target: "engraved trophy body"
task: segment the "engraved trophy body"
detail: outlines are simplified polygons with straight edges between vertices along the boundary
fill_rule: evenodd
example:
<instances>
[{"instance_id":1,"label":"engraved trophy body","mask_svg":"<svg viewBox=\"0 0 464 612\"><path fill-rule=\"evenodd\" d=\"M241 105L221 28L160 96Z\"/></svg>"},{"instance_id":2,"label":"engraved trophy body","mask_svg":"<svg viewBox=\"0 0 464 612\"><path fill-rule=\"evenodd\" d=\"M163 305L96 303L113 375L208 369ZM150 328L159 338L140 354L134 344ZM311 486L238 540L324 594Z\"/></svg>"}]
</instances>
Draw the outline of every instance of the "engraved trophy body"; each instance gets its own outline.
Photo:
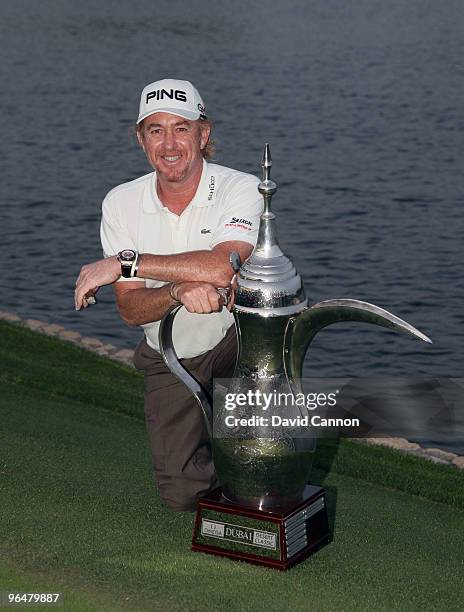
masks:
<instances>
[{"instance_id":1,"label":"engraved trophy body","mask_svg":"<svg viewBox=\"0 0 464 612\"><path fill-rule=\"evenodd\" d=\"M200 501L194 532L193 549L285 569L304 558L330 539L323 488L308 485L316 444L314 436L292 437L291 432L271 430L259 422L240 427L236 435L224 431L224 402L215 394L213 411L206 392L179 363L172 342L172 327L175 316L181 306L176 306L163 317L160 329L160 350L168 367L194 394L204 414L206 425L211 437L215 467L222 489ZM308 307L301 278L290 259L283 253L278 243L275 216L271 209L271 200L278 187L270 178L272 160L266 144L262 163L263 178L258 188L264 199L264 210L261 216L257 243L250 257L241 266L235 253L231 255L231 263L237 274L235 300L233 310L238 338L238 354L236 367L227 392L237 393L278 391L293 394L302 393L301 381L303 361L310 343L319 330L335 322L352 320L372 323L407 333L430 343L428 338L411 325L377 306L356 300L345 299L329 300ZM244 404L237 415L246 417L248 407Z\"/></svg>"}]
</instances>

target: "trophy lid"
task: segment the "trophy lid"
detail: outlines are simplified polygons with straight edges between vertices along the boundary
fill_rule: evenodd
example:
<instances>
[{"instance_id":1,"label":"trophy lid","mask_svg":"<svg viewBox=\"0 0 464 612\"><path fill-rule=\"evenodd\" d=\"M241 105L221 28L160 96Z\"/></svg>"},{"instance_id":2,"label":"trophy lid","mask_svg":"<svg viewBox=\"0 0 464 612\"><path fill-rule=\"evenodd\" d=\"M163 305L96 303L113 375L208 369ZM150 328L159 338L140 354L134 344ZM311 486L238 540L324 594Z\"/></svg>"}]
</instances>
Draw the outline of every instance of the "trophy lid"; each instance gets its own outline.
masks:
<instances>
[{"instance_id":1,"label":"trophy lid","mask_svg":"<svg viewBox=\"0 0 464 612\"><path fill-rule=\"evenodd\" d=\"M262 316L278 316L295 314L306 308L307 303L301 278L290 259L282 251L278 242L275 215L271 209L271 200L277 189L276 183L270 179L270 173L272 162L269 146L266 143L262 160L263 178L258 187L259 192L264 196L264 209L261 216L257 242L252 254L242 265L237 281L238 286L235 301L235 309L239 312L248 312L258 314Z\"/></svg>"}]
</instances>

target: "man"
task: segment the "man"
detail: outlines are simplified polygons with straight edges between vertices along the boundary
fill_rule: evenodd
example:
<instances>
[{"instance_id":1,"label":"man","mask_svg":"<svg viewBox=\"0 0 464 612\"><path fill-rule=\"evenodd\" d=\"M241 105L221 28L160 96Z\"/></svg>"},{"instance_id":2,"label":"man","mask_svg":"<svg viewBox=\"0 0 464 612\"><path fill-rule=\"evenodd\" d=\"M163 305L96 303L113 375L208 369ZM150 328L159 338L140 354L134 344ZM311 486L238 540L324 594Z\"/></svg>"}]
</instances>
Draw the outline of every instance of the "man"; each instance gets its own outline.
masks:
<instances>
[{"instance_id":1,"label":"man","mask_svg":"<svg viewBox=\"0 0 464 612\"><path fill-rule=\"evenodd\" d=\"M237 251L243 261L250 255L257 238L262 199L257 190L258 178L208 162L211 152L211 125L199 93L190 82L166 79L149 85L142 91L137 127L138 140L154 172L113 189L104 199L101 229L101 238L105 259L83 266L76 284L75 305L77 310L87 307L90 297L100 286L113 283L119 312L126 324L143 326L146 337L137 347L134 359L136 367L145 371L145 415L152 453L154 474L162 498L175 510L194 510L198 499L217 485L209 442L200 410L193 397L165 366L159 353L158 332L159 322L168 309L178 302L185 306L177 315L173 333L174 346L183 364L201 383L208 385L213 377L231 377L236 357L236 341L232 315L224 306L217 288L229 287L233 273L229 260L231 251Z\"/></svg>"}]
</instances>

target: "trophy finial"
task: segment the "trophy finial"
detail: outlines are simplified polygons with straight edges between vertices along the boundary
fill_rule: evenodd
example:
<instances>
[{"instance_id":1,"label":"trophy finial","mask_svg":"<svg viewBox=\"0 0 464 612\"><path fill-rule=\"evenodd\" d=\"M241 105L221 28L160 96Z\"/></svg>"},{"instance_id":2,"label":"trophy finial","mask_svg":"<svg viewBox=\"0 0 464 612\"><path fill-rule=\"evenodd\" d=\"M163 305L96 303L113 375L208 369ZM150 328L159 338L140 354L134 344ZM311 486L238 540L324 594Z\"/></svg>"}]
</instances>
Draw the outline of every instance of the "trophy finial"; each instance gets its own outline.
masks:
<instances>
[{"instance_id":1,"label":"trophy finial","mask_svg":"<svg viewBox=\"0 0 464 612\"><path fill-rule=\"evenodd\" d=\"M272 158L270 152L270 148L267 142L264 147L263 157L262 161L263 175L263 182L269 181L270 177L270 169L272 165Z\"/></svg>"},{"instance_id":2,"label":"trophy finial","mask_svg":"<svg viewBox=\"0 0 464 612\"><path fill-rule=\"evenodd\" d=\"M277 186L275 182L270 179L270 174L272 163L272 158L270 152L270 148L268 143L265 143L262 161L263 177L258 187L259 192L264 196L264 212L267 214L271 212L271 199L277 190Z\"/></svg>"}]
</instances>

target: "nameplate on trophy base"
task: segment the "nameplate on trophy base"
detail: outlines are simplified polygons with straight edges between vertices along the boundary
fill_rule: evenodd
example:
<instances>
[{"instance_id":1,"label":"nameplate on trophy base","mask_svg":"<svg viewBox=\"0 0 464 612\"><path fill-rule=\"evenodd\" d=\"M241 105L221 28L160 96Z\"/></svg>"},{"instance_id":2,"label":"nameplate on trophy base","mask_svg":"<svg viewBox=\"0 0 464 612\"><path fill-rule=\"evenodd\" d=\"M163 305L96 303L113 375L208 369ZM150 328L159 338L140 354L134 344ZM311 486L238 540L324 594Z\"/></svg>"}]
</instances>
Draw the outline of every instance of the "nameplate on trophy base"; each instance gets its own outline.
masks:
<instances>
[{"instance_id":1,"label":"nameplate on trophy base","mask_svg":"<svg viewBox=\"0 0 464 612\"><path fill-rule=\"evenodd\" d=\"M281 570L285 570L301 561L330 541L331 537L328 523L324 488L307 485L300 501L288 506L264 510L243 506L229 501L223 497L220 490L216 490L199 501L193 535L192 550L223 556L256 564L268 566Z\"/></svg>"}]
</instances>

